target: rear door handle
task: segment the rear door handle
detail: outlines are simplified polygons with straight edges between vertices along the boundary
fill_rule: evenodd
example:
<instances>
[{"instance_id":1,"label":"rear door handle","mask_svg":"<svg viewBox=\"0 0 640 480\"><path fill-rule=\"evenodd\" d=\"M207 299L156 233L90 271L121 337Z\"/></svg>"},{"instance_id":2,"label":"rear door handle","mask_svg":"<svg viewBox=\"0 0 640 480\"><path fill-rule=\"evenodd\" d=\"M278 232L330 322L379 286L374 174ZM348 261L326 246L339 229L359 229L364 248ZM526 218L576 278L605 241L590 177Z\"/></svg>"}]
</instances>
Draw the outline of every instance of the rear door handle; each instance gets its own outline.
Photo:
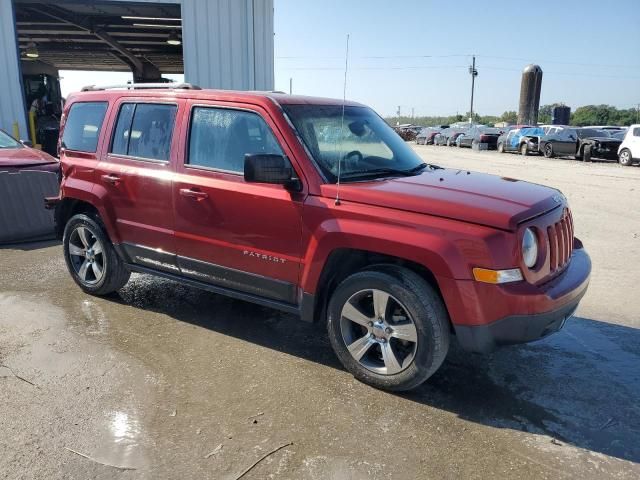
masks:
<instances>
[{"instance_id":1,"label":"rear door handle","mask_svg":"<svg viewBox=\"0 0 640 480\"><path fill-rule=\"evenodd\" d=\"M105 183L109 183L113 185L116 185L121 182L121 178L116 175L112 174L106 174L101 176L101 178Z\"/></svg>"},{"instance_id":2,"label":"rear door handle","mask_svg":"<svg viewBox=\"0 0 640 480\"><path fill-rule=\"evenodd\" d=\"M180 195L186 197L193 198L197 200L202 200L208 198L208 194L205 192L200 191L189 188L183 188L179 190Z\"/></svg>"}]
</instances>

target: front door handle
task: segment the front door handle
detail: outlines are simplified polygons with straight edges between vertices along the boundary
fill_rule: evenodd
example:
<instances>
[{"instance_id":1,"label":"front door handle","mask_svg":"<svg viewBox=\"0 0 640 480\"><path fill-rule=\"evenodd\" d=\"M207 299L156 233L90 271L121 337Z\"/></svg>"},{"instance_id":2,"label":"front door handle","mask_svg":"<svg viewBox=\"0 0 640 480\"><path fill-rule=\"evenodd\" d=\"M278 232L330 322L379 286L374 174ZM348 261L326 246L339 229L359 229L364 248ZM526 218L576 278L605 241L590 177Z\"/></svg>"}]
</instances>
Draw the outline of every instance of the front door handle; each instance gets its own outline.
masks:
<instances>
[{"instance_id":1,"label":"front door handle","mask_svg":"<svg viewBox=\"0 0 640 480\"><path fill-rule=\"evenodd\" d=\"M208 198L208 194L205 192L200 191L189 188L183 188L179 190L180 195L186 197L193 198L199 201Z\"/></svg>"},{"instance_id":2,"label":"front door handle","mask_svg":"<svg viewBox=\"0 0 640 480\"><path fill-rule=\"evenodd\" d=\"M104 182L112 184L112 185L116 185L121 182L121 178L116 175L112 174L106 174L101 176L101 178Z\"/></svg>"}]
</instances>

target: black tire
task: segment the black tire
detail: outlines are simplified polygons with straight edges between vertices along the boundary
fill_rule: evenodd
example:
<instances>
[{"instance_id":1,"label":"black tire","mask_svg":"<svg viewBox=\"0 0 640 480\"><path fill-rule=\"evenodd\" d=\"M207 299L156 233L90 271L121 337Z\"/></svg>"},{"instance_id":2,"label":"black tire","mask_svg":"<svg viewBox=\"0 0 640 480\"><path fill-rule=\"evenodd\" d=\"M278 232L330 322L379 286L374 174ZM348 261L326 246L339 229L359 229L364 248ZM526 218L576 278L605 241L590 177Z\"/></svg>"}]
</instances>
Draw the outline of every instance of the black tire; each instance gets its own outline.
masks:
<instances>
[{"instance_id":1,"label":"black tire","mask_svg":"<svg viewBox=\"0 0 640 480\"><path fill-rule=\"evenodd\" d=\"M522 143L519 148L520 155L527 156L529 155L528 147L526 143Z\"/></svg>"},{"instance_id":2,"label":"black tire","mask_svg":"<svg viewBox=\"0 0 640 480\"><path fill-rule=\"evenodd\" d=\"M450 339L448 313L438 293L423 279L412 271L397 266L380 266L376 268L356 273L348 277L336 288L329 302L327 317L328 335L334 351L345 368L357 379L376 388L394 391L403 391L412 389L421 384L437 371L447 355ZM366 367L349 352L344 335L345 320L343 316L343 308L354 295L359 295L369 289L391 295L389 304L399 305L406 313L410 323L415 326L416 341L412 358L405 357L401 370L393 374L377 373ZM367 356L382 363L385 370L387 363L382 354L383 344L377 343L377 338L369 334L369 338L376 338L363 358ZM412 343L392 339L392 334L388 341L388 347L401 348ZM355 327L363 329L356 336L363 335L362 340L368 337L367 331L374 331L370 322L369 327L354 324ZM374 314L372 320L377 321Z\"/></svg>"},{"instance_id":3,"label":"black tire","mask_svg":"<svg viewBox=\"0 0 640 480\"><path fill-rule=\"evenodd\" d=\"M68 221L65 227L63 235L63 244L64 256L67 267L73 279L84 292L94 295L106 295L116 291L125 285L130 277L130 272L115 250L107 235L104 227L99 217L82 214L77 214ZM101 246L101 253L96 253L93 262L97 262L101 258L102 273L100 277L95 273L87 274L88 268L84 268L85 278L81 276L82 267L87 259L83 260L83 255L73 255L69 252L77 245L72 244L74 236L80 238L79 231L89 232L89 241Z\"/></svg>"},{"instance_id":4,"label":"black tire","mask_svg":"<svg viewBox=\"0 0 640 480\"><path fill-rule=\"evenodd\" d=\"M500 153L505 153L505 150L504 145L501 141L497 146L497 152Z\"/></svg>"},{"instance_id":5,"label":"black tire","mask_svg":"<svg viewBox=\"0 0 640 480\"><path fill-rule=\"evenodd\" d=\"M582 161L585 162L590 162L591 160L591 145L587 145L583 148L582 157Z\"/></svg>"},{"instance_id":6,"label":"black tire","mask_svg":"<svg viewBox=\"0 0 640 480\"><path fill-rule=\"evenodd\" d=\"M544 145L543 152L545 157L548 158L552 158L556 155L555 154L553 151L553 146L551 143L547 143Z\"/></svg>"},{"instance_id":7,"label":"black tire","mask_svg":"<svg viewBox=\"0 0 640 480\"><path fill-rule=\"evenodd\" d=\"M633 160L630 149L625 148L620 152L619 159L619 163L624 166L632 166L633 164Z\"/></svg>"}]
</instances>

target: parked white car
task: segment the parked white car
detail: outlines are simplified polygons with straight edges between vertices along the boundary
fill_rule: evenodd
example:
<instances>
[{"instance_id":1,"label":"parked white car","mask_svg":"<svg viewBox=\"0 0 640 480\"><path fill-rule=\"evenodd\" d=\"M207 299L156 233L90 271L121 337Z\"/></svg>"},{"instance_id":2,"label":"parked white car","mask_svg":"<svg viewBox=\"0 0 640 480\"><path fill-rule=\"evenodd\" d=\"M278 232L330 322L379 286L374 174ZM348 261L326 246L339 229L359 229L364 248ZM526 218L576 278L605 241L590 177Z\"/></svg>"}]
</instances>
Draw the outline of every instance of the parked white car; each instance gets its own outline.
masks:
<instances>
[{"instance_id":1,"label":"parked white car","mask_svg":"<svg viewBox=\"0 0 640 480\"><path fill-rule=\"evenodd\" d=\"M633 163L640 162L640 124L634 124L629 127L623 141L618 150L619 164L627 166L631 166Z\"/></svg>"}]
</instances>

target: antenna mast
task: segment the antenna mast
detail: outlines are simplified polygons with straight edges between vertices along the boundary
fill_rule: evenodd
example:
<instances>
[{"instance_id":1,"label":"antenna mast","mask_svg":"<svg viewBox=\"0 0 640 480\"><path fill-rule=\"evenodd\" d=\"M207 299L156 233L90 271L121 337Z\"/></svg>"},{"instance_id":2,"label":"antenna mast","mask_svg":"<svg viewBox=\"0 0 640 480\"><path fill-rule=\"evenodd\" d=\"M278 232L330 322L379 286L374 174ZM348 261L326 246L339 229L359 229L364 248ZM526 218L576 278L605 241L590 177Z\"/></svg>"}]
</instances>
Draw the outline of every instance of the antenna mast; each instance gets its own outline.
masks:
<instances>
[{"instance_id":1,"label":"antenna mast","mask_svg":"<svg viewBox=\"0 0 640 480\"><path fill-rule=\"evenodd\" d=\"M347 33L346 42L345 65L344 77L343 92L343 99L341 121L341 126L340 135L342 136L343 132L345 109L346 97L347 79L348 65L349 43L349 39L350 35ZM336 188L336 194L335 205L340 205L339 191L340 187L341 166L343 153L343 149L342 148L343 144L341 138L341 142L338 160L338 168Z\"/></svg>"}]
</instances>

